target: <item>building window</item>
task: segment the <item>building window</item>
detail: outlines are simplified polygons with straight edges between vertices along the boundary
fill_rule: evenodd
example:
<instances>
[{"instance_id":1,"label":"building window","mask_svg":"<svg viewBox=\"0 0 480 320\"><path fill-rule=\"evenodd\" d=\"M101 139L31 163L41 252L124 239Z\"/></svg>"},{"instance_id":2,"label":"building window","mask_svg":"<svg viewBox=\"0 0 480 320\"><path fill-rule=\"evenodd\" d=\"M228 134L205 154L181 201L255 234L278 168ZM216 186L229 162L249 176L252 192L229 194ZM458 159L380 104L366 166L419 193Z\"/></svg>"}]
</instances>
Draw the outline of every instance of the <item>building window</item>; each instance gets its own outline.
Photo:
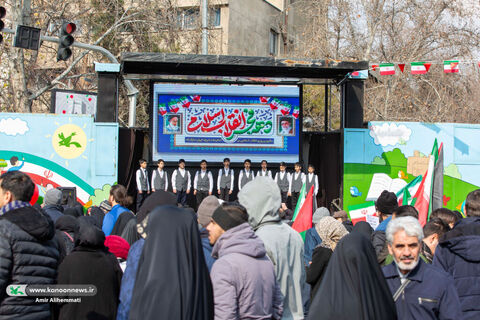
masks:
<instances>
[{"instance_id":1,"label":"building window","mask_svg":"<svg viewBox=\"0 0 480 320\"><path fill-rule=\"evenodd\" d=\"M269 44L269 54L272 56L276 56L278 53L278 35L279 35L275 30L271 29L270 31Z\"/></svg>"},{"instance_id":2,"label":"building window","mask_svg":"<svg viewBox=\"0 0 480 320\"><path fill-rule=\"evenodd\" d=\"M209 11L209 17L208 15L209 22L209 26L212 27L219 27L221 22L221 11L220 7L215 7L217 8L211 8Z\"/></svg>"},{"instance_id":3,"label":"building window","mask_svg":"<svg viewBox=\"0 0 480 320\"><path fill-rule=\"evenodd\" d=\"M199 26L199 8L191 8L189 9L183 10L179 10L177 13L177 26L182 29L193 29Z\"/></svg>"}]
</instances>

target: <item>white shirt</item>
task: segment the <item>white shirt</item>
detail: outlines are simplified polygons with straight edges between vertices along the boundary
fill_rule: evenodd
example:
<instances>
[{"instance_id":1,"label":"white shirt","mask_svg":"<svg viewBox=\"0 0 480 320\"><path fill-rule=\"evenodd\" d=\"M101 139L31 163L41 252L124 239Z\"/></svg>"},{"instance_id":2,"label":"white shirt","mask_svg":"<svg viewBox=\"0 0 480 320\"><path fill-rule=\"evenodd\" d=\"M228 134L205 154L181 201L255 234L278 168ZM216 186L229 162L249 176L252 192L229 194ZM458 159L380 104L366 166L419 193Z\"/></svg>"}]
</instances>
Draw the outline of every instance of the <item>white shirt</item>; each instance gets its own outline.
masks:
<instances>
[{"instance_id":1,"label":"white shirt","mask_svg":"<svg viewBox=\"0 0 480 320\"><path fill-rule=\"evenodd\" d=\"M147 170L142 168L141 168L136 171L136 177L137 191L144 191L146 190L142 190L141 183L140 179L142 174L143 174L146 180L147 188L146 192L150 191L150 187Z\"/></svg>"},{"instance_id":2,"label":"white shirt","mask_svg":"<svg viewBox=\"0 0 480 320\"><path fill-rule=\"evenodd\" d=\"M267 169L266 171L262 170L259 170L257 173L257 177L262 176L267 176L272 178L272 174L270 170Z\"/></svg>"},{"instance_id":3,"label":"white shirt","mask_svg":"<svg viewBox=\"0 0 480 320\"><path fill-rule=\"evenodd\" d=\"M205 178L204 177L207 172L207 171L206 171L201 170L196 172L194 180L194 190L197 190L197 186L199 177L199 172L201 178ZM209 189L210 194L211 193L213 189L213 177L210 171L208 171Z\"/></svg>"},{"instance_id":4,"label":"white shirt","mask_svg":"<svg viewBox=\"0 0 480 320\"><path fill-rule=\"evenodd\" d=\"M165 176L165 186L164 191L167 191L168 187L168 176L166 172L164 170L156 169L153 173L152 177L151 188L154 189L155 189L154 187L156 179L163 178L164 174Z\"/></svg>"},{"instance_id":5,"label":"white shirt","mask_svg":"<svg viewBox=\"0 0 480 320\"><path fill-rule=\"evenodd\" d=\"M318 189L318 176L316 174L312 173L308 173L308 181L311 182L312 182L312 179L314 179L314 195L317 195ZM309 192L309 190L306 190L306 192Z\"/></svg>"},{"instance_id":6,"label":"white shirt","mask_svg":"<svg viewBox=\"0 0 480 320\"><path fill-rule=\"evenodd\" d=\"M229 168L227 168L229 169L223 168L219 170L217 181L217 189L220 190L220 184L222 173L223 170L225 169L225 176L228 176L230 173L231 175L231 183L230 190L233 190L234 182L234 170Z\"/></svg>"},{"instance_id":7,"label":"white shirt","mask_svg":"<svg viewBox=\"0 0 480 320\"><path fill-rule=\"evenodd\" d=\"M241 170L239 175L238 182L238 189L240 190L242 189L241 184L242 179L244 175L245 174L247 178L252 177L253 179L254 175L255 174L251 171L253 170L248 170L248 172L247 173L246 169L242 169L244 170Z\"/></svg>"},{"instance_id":8,"label":"white shirt","mask_svg":"<svg viewBox=\"0 0 480 320\"><path fill-rule=\"evenodd\" d=\"M274 181L275 180L278 184L279 178L280 180L284 179L285 174L287 174L287 179L289 183L290 186L291 182L291 174L285 171L278 171L280 172L276 173Z\"/></svg>"},{"instance_id":9,"label":"white shirt","mask_svg":"<svg viewBox=\"0 0 480 320\"><path fill-rule=\"evenodd\" d=\"M184 169L178 168L178 171L176 170L173 172L172 177L172 189L176 189L176 178L177 172L181 172L180 173L182 177L185 177L185 174L187 174L187 191L191 190L190 189L191 183L191 177L190 172L189 172Z\"/></svg>"},{"instance_id":10,"label":"white shirt","mask_svg":"<svg viewBox=\"0 0 480 320\"><path fill-rule=\"evenodd\" d=\"M303 185L306 181L306 177L304 173L300 171L300 172L297 173L297 172L292 173L290 176L289 191L288 191L290 194L293 180L299 179L298 178L299 173L301 176L302 183Z\"/></svg>"}]
</instances>

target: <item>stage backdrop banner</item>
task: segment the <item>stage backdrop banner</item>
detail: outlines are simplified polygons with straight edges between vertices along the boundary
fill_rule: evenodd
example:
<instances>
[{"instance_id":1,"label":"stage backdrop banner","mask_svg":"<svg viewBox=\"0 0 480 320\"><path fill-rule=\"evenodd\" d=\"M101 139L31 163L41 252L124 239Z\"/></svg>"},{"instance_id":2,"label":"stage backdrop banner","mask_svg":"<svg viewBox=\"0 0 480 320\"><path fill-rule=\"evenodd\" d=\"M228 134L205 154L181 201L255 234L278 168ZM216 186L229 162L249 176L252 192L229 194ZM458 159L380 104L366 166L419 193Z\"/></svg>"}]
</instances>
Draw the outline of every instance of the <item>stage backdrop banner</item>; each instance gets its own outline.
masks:
<instances>
[{"instance_id":1,"label":"stage backdrop banner","mask_svg":"<svg viewBox=\"0 0 480 320\"><path fill-rule=\"evenodd\" d=\"M178 161L181 157L187 161L199 161L203 159L213 162L221 162L224 157L229 157L232 162L243 162L247 157L256 163L264 159L270 162L295 162L299 160L300 115L298 86L256 86L161 84L153 85L153 123L152 127L153 147L152 153L154 161L161 158L167 161Z\"/></svg>"}]
</instances>

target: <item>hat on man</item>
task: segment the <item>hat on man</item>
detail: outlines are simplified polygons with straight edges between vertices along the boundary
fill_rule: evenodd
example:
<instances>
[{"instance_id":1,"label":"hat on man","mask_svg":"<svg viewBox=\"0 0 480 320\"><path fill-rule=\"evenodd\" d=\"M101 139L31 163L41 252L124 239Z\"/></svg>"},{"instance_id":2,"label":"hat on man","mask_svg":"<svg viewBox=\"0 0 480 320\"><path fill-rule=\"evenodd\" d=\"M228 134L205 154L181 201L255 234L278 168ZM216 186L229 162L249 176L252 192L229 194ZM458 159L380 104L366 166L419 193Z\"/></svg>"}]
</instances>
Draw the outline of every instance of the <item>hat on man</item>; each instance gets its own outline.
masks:
<instances>
[{"instance_id":1,"label":"hat on man","mask_svg":"<svg viewBox=\"0 0 480 320\"><path fill-rule=\"evenodd\" d=\"M212 219L216 223L225 231L240 225L248 221L248 215L243 207L239 208L239 210L225 210L223 206L220 206L213 212Z\"/></svg>"},{"instance_id":2,"label":"hat on man","mask_svg":"<svg viewBox=\"0 0 480 320\"><path fill-rule=\"evenodd\" d=\"M338 219L336 218L341 218L345 220L348 218L347 212L343 210L338 211L334 212L333 217L333 218Z\"/></svg>"},{"instance_id":3,"label":"hat on man","mask_svg":"<svg viewBox=\"0 0 480 320\"><path fill-rule=\"evenodd\" d=\"M206 227L210 222L213 213L220 205L220 203L217 197L213 195L209 195L211 196L206 197L201 203L197 211L199 224L200 223L203 227Z\"/></svg>"},{"instance_id":4,"label":"hat on man","mask_svg":"<svg viewBox=\"0 0 480 320\"><path fill-rule=\"evenodd\" d=\"M61 191L57 189L50 189L45 193L44 202L45 205L58 205L61 203L62 197L62 191Z\"/></svg>"},{"instance_id":5,"label":"hat on man","mask_svg":"<svg viewBox=\"0 0 480 320\"><path fill-rule=\"evenodd\" d=\"M375 202L376 210L384 214L392 214L398 207L398 200L395 194L395 193L384 190Z\"/></svg>"},{"instance_id":6,"label":"hat on man","mask_svg":"<svg viewBox=\"0 0 480 320\"><path fill-rule=\"evenodd\" d=\"M317 208L313 215L312 220L313 223L316 224L320 221L321 218L328 216L330 216L330 214L329 210L325 207L319 207L321 208Z\"/></svg>"}]
</instances>

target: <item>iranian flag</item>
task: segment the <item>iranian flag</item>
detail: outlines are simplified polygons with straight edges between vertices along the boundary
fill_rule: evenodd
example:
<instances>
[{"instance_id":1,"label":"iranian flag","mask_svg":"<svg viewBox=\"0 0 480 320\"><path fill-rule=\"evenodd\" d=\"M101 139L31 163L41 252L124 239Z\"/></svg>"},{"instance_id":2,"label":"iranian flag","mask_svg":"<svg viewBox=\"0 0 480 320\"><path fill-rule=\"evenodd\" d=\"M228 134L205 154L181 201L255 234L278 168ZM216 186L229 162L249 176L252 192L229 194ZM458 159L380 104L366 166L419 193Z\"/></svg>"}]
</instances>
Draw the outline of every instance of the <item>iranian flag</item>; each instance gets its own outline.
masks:
<instances>
[{"instance_id":1,"label":"iranian flag","mask_svg":"<svg viewBox=\"0 0 480 320\"><path fill-rule=\"evenodd\" d=\"M295 106L292 114L297 120L299 116L299 106Z\"/></svg>"},{"instance_id":2,"label":"iranian flag","mask_svg":"<svg viewBox=\"0 0 480 320\"><path fill-rule=\"evenodd\" d=\"M289 114L291 109L291 105L287 103L286 104L282 104L280 107L280 110L283 116L285 116Z\"/></svg>"},{"instance_id":3,"label":"iranian flag","mask_svg":"<svg viewBox=\"0 0 480 320\"><path fill-rule=\"evenodd\" d=\"M369 201L361 204L353 205L348 207L348 215L354 226L357 222L364 221L370 224L374 230L375 230L378 225L378 217L376 216L375 201Z\"/></svg>"},{"instance_id":4,"label":"iranian flag","mask_svg":"<svg viewBox=\"0 0 480 320\"><path fill-rule=\"evenodd\" d=\"M382 63L384 64L380 64L380 75L394 75L395 73L395 67L393 63Z\"/></svg>"},{"instance_id":5,"label":"iranian flag","mask_svg":"<svg viewBox=\"0 0 480 320\"><path fill-rule=\"evenodd\" d=\"M178 100L174 100L170 102L169 101L168 106L171 112L177 113L180 107Z\"/></svg>"},{"instance_id":6,"label":"iranian flag","mask_svg":"<svg viewBox=\"0 0 480 320\"><path fill-rule=\"evenodd\" d=\"M444 73L458 73L459 71L459 62L458 60L454 60L452 61L444 61Z\"/></svg>"},{"instance_id":7,"label":"iranian flag","mask_svg":"<svg viewBox=\"0 0 480 320\"><path fill-rule=\"evenodd\" d=\"M428 70L425 62L412 62L411 65L411 74L426 74ZM428 64L428 68L430 65L431 64Z\"/></svg>"},{"instance_id":8,"label":"iranian flag","mask_svg":"<svg viewBox=\"0 0 480 320\"><path fill-rule=\"evenodd\" d=\"M295 211L292 228L298 232L299 232L303 240L305 240L305 234L308 229L312 228L313 224L312 225L313 207L313 194L314 186L312 186L309 191L301 206L297 211L298 205ZM303 192L305 192L305 183L302 188Z\"/></svg>"},{"instance_id":9,"label":"iranian flag","mask_svg":"<svg viewBox=\"0 0 480 320\"><path fill-rule=\"evenodd\" d=\"M163 115L162 116L166 114L167 112L167 108L165 104L166 103L160 103L158 106L158 110L159 114Z\"/></svg>"},{"instance_id":10,"label":"iranian flag","mask_svg":"<svg viewBox=\"0 0 480 320\"><path fill-rule=\"evenodd\" d=\"M299 195L295 208L292 220L294 221L295 220L297 215L305 200L306 194L306 187L305 183L304 183L299 194Z\"/></svg>"},{"instance_id":11,"label":"iranian flag","mask_svg":"<svg viewBox=\"0 0 480 320\"><path fill-rule=\"evenodd\" d=\"M422 175L419 175L413 180L409 183L403 188L396 193L396 194L398 201L399 206L406 205L412 205L413 195L415 195L417 192L422 180Z\"/></svg>"},{"instance_id":12,"label":"iranian flag","mask_svg":"<svg viewBox=\"0 0 480 320\"><path fill-rule=\"evenodd\" d=\"M191 100L194 102L200 102L201 98L201 96L199 95L192 95L194 96L190 96Z\"/></svg>"},{"instance_id":13,"label":"iranian flag","mask_svg":"<svg viewBox=\"0 0 480 320\"><path fill-rule=\"evenodd\" d=\"M180 100L181 103L183 108L187 108L189 107L191 103L189 99L185 96L183 97L181 97Z\"/></svg>"},{"instance_id":14,"label":"iranian flag","mask_svg":"<svg viewBox=\"0 0 480 320\"><path fill-rule=\"evenodd\" d=\"M273 110L279 109L277 108L281 105L280 100L279 100L275 98L270 102L270 108Z\"/></svg>"},{"instance_id":15,"label":"iranian flag","mask_svg":"<svg viewBox=\"0 0 480 320\"><path fill-rule=\"evenodd\" d=\"M259 99L261 103L265 103L266 104L270 98L271 97L265 97L261 96L263 97L259 97Z\"/></svg>"},{"instance_id":16,"label":"iranian flag","mask_svg":"<svg viewBox=\"0 0 480 320\"><path fill-rule=\"evenodd\" d=\"M414 206L417 210L419 214L419 221L423 228L426 223L431 212L432 192L433 183L434 177L434 170L435 164L438 158L438 149L437 140L435 140L431 155L429 157L429 164L426 172L422 179L422 181L414 197Z\"/></svg>"}]
</instances>

